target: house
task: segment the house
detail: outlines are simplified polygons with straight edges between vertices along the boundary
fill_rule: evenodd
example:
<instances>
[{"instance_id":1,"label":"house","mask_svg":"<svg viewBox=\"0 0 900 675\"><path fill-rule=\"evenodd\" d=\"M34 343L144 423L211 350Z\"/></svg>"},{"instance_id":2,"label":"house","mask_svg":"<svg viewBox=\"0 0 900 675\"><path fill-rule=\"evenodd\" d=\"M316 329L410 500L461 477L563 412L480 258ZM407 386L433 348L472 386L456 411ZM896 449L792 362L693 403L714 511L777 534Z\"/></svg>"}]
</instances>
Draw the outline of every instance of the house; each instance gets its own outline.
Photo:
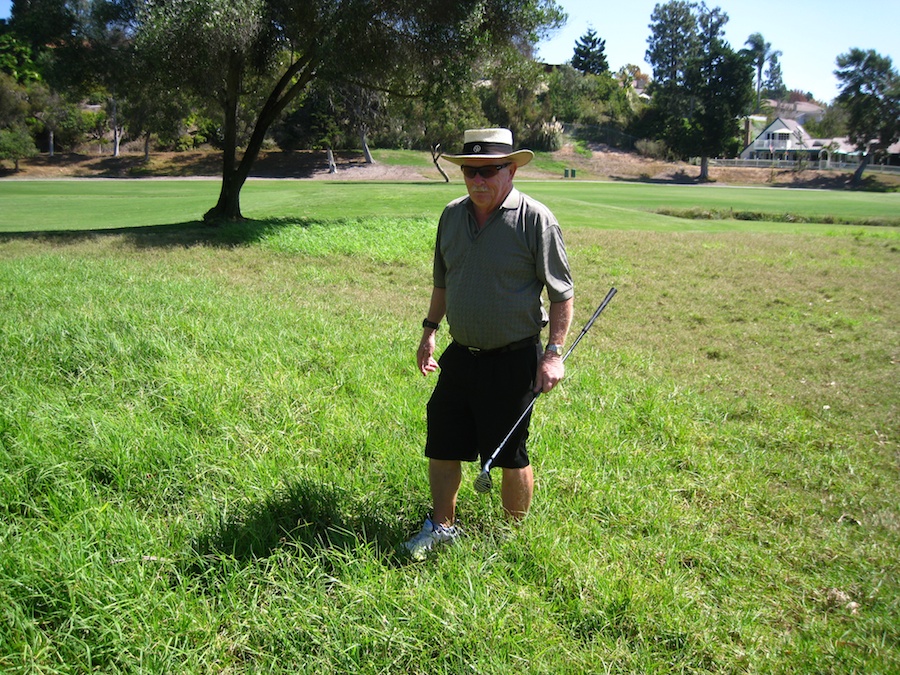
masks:
<instances>
[{"instance_id":1,"label":"house","mask_svg":"<svg viewBox=\"0 0 900 675\"><path fill-rule=\"evenodd\" d=\"M797 120L778 117L761 131L744 149L740 155L740 159L782 160L793 161L803 160L827 163L838 162L844 163L849 162L855 163L859 161L859 153L847 138L818 139L811 137Z\"/></svg>"},{"instance_id":2,"label":"house","mask_svg":"<svg viewBox=\"0 0 900 675\"><path fill-rule=\"evenodd\" d=\"M821 121L825 114L825 109L821 106L811 101L778 101L773 99L769 99L765 101L770 107L775 115L783 119L791 119L796 121L801 125L810 120Z\"/></svg>"}]
</instances>

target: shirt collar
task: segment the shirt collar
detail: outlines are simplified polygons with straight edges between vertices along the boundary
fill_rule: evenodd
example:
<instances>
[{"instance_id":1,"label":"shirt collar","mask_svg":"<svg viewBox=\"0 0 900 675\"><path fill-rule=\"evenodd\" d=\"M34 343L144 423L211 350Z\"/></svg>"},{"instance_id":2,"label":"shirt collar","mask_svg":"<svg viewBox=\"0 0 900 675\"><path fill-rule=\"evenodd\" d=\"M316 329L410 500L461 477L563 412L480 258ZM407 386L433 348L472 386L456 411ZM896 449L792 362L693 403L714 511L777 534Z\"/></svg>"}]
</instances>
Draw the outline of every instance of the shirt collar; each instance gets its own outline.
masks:
<instances>
[{"instance_id":1,"label":"shirt collar","mask_svg":"<svg viewBox=\"0 0 900 675\"><path fill-rule=\"evenodd\" d=\"M514 186L510 191L498 208L497 210L513 210L518 208L520 197L520 193ZM466 197L466 206L471 212L472 208L471 198Z\"/></svg>"}]
</instances>

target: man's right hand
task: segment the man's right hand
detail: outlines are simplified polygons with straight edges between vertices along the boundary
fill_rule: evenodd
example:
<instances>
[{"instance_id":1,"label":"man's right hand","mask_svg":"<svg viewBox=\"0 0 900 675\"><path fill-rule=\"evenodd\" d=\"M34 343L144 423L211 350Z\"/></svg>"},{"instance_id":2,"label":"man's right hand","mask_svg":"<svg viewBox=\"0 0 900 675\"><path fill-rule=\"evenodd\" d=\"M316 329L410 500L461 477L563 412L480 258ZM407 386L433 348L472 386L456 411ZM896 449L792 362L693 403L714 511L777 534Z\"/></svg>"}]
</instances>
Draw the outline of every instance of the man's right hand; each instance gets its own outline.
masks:
<instances>
[{"instance_id":1,"label":"man's right hand","mask_svg":"<svg viewBox=\"0 0 900 675\"><path fill-rule=\"evenodd\" d=\"M418 349L417 356L418 367L423 376L427 376L430 373L438 369L438 363L433 357L435 350L435 337L436 331L430 330L425 330Z\"/></svg>"}]
</instances>

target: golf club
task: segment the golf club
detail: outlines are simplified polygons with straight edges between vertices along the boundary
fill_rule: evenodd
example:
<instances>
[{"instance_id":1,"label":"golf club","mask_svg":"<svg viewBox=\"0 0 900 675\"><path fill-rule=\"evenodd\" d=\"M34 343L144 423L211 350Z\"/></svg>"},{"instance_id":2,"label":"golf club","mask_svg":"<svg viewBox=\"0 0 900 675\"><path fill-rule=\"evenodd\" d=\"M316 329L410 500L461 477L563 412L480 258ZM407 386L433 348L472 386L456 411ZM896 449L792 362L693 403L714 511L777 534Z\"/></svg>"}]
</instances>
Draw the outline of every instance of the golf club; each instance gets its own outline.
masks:
<instances>
[{"instance_id":1,"label":"golf club","mask_svg":"<svg viewBox=\"0 0 900 675\"><path fill-rule=\"evenodd\" d=\"M492 480L490 476L490 470L494 461L502 449L519 426L532 409L541 392L536 392L526 408L507 434L484 464L481 471L474 481L474 488L477 493L488 493L492 487ZM563 357L564 363L580 341L589 330L606 306L617 292L613 286L602 301Z\"/></svg>"}]
</instances>

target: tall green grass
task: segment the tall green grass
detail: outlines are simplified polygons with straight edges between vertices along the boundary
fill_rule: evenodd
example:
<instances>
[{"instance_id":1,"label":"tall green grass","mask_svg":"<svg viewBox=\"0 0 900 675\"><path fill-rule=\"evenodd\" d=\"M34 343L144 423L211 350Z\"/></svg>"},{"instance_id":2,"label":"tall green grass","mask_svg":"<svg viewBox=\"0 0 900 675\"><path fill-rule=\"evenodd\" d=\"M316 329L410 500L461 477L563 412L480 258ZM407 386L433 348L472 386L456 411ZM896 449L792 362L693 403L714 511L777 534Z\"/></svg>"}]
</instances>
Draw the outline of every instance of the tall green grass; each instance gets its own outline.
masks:
<instances>
[{"instance_id":1,"label":"tall green grass","mask_svg":"<svg viewBox=\"0 0 900 675\"><path fill-rule=\"evenodd\" d=\"M0 670L5 672L566 673L896 672L900 668L897 447L898 246L894 228L830 227L828 233L690 232L564 227L576 280L576 331L612 284L620 292L570 360L567 380L536 407L531 445L537 480L535 508L519 528L504 523L497 494L477 496L468 471L459 501L465 540L421 564L410 564L399 544L419 527L430 502L423 456L424 408L434 382L415 373L414 352L429 291L435 217L317 213L285 219L264 185L244 206L259 219L218 229L189 224L106 231L0 235ZM344 205L373 199L369 186L344 186ZM381 190L412 214L423 202L407 195L405 206L392 187ZM19 231L53 230L19 221ZM87 222L91 215L75 208L72 221Z\"/></svg>"}]
</instances>

